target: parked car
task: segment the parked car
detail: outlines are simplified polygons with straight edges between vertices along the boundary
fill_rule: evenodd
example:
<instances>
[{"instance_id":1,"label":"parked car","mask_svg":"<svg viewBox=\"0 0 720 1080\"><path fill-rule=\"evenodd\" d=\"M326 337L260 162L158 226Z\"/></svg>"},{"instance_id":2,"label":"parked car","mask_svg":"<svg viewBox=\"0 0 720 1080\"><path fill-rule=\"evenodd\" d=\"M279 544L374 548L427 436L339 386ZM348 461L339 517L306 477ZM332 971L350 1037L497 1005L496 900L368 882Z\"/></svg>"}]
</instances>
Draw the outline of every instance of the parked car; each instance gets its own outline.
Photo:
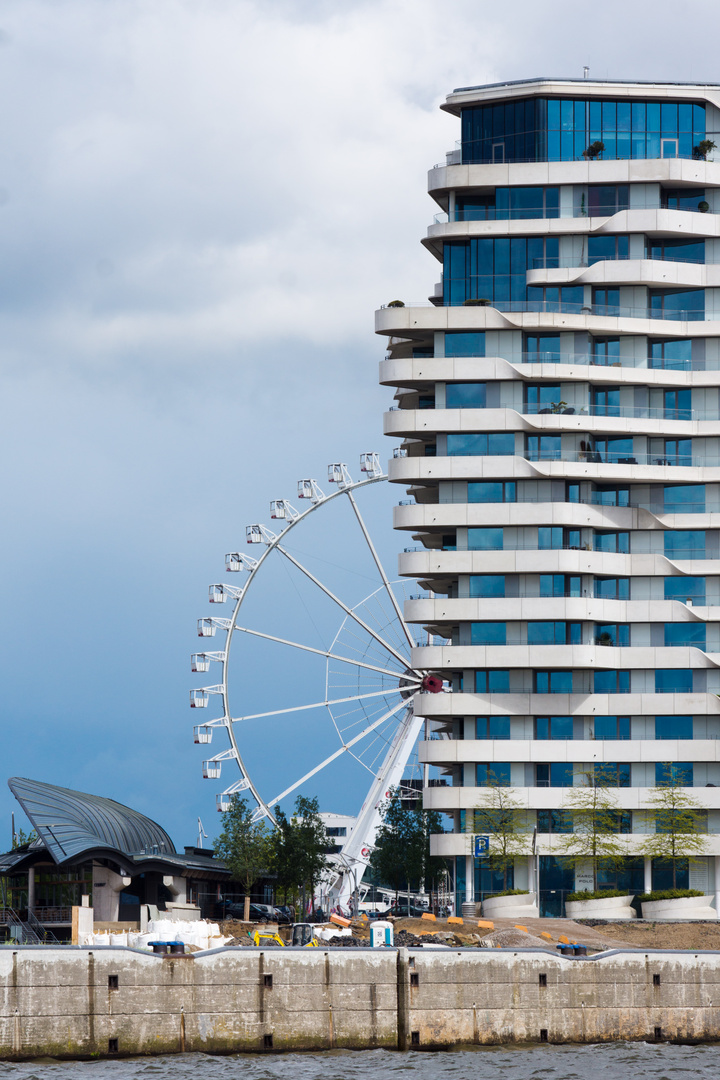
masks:
<instances>
[{"instance_id":1,"label":"parked car","mask_svg":"<svg viewBox=\"0 0 720 1080\"><path fill-rule=\"evenodd\" d=\"M419 918L429 910L426 908L411 904L408 910L407 903L403 904L393 905L389 913L396 917L408 917L408 911L409 913L409 917L414 917Z\"/></svg>"}]
</instances>

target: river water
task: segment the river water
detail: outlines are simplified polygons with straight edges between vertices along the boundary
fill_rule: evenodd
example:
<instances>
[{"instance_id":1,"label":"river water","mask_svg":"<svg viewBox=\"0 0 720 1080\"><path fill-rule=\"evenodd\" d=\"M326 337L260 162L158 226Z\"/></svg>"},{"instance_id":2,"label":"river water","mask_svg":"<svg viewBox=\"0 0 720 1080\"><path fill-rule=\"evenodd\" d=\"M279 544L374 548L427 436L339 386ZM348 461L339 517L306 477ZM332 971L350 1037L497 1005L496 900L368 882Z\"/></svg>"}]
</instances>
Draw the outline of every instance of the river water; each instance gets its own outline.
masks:
<instances>
[{"instance_id":1,"label":"river water","mask_svg":"<svg viewBox=\"0 0 720 1080\"><path fill-rule=\"evenodd\" d=\"M0 1080L167 1080L359 1080L535 1080L683 1080L687 1078L720 1079L720 1045L687 1046L635 1043L618 1043L587 1046L548 1046L512 1049L505 1047L478 1048L436 1053L413 1052L404 1054L381 1050L358 1052L339 1051L314 1054L208 1056L195 1054L96 1062L58 1063L49 1060L18 1064L0 1063Z\"/></svg>"}]
</instances>

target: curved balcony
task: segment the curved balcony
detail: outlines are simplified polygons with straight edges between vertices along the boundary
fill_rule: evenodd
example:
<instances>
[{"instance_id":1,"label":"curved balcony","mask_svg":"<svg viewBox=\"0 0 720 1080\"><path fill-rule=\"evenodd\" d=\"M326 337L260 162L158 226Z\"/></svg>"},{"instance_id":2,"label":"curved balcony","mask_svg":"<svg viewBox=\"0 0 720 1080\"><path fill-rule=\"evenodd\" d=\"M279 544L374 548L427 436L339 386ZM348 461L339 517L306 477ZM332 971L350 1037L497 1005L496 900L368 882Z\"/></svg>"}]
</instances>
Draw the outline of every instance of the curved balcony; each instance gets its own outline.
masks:
<instances>
[{"instance_id":1,"label":"curved balcony","mask_svg":"<svg viewBox=\"0 0 720 1080\"><path fill-rule=\"evenodd\" d=\"M447 551L419 548L415 550L408 550L398 555L398 572L400 576L415 578L429 582L451 580L462 574L520 574L559 573L615 577L634 577L687 575L694 576L720 574L720 559L691 558L699 553L686 552L687 558L670 557L658 552L628 554L566 549L525 549L490 551Z\"/></svg>"},{"instance_id":2,"label":"curved balcony","mask_svg":"<svg viewBox=\"0 0 720 1080\"><path fill-rule=\"evenodd\" d=\"M611 715L651 716L662 715L707 715L720 716L720 700L716 694L700 692L676 693L632 692L628 694L538 694L528 690L509 693L477 694L464 693L430 694L418 694L413 697L414 713L441 722L469 716L537 716L560 715L580 717ZM445 744L454 740L440 740Z\"/></svg>"},{"instance_id":3,"label":"curved balcony","mask_svg":"<svg viewBox=\"0 0 720 1080\"><path fill-rule=\"evenodd\" d=\"M545 620L575 621L589 623L700 623L717 622L720 618L720 606L689 606L678 600L614 600L584 596L580 597L556 597L428 598L404 601L404 615L407 622L417 624L468 623L486 618L501 620L506 623Z\"/></svg>"},{"instance_id":4,"label":"curved balcony","mask_svg":"<svg viewBox=\"0 0 720 1080\"><path fill-rule=\"evenodd\" d=\"M633 740L623 741L601 740L543 740L511 739L502 741L492 740L437 740L420 742L419 758L421 762L450 768L455 765L474 762L583 763L662 763L667 761L720 762L720 739L678 740Z\"/></svg>"},{"instance_id":5,"label":"curved balcony","mask_svg":"<svg viewBox=\"0 0 720 1080\"><path fill-rule=\"evenodd\" d=\"M375 312L375 332L393 337L424 338L433 331L458 330L498 330L585 331L601 336L631 335L693 337L720 336L720 320L705 317L705 313L693 311L675 313L672 317L644 307L628 308L616 306L565 304L552 301L498 302L486 306L433 304L428 302L409 302L400 307L384 307Z\"/></svg>"},{"instance_id":6,"label":"curved balcony","mask_svg":"<svg viewBox=\"0 0 720 1080\"><path fill-rule=\"evenodd\" d=\"M720 481L720 463L672 464L672 457L652 454L633 455L634 461L603 462L601 453L578 451L550 460L532 461L529 453L492 457L429 457L409 456L391 459L388 466L389 480L407 485L434 484L439 480L476 481L486 479L540 479L595 480L601 483L619 481L638 483L647 482L675 484L688 483L710 483ZM588 457L600 457L599 461L582 460L581 453Z\"/></svg>"},{"instance_id":7,"label":"curved balcony","mask_svg":"<svg viewBox=\"0 0 720 1080\"><path fill-rule=\"evenodd\" d=\"M482 164L441 164L428 171L428 189L431 195L464 189L510 186L550 186L598 184L661 183L668 187L685 186L702 188L720 186L720 163L677 158L656 159L612 160Z\"/></svg>"},{"instance_id":8,"label":"curved balcony","mask_svg":"<svg viewBox=\"0 0 720 1080\"><path fill-rule=\"evenodd\" d=\"M430 835L430 855L447 858L471 855L471 837L461 832L449 832ZM556 788L544 789L515 788L513 792L519 799L520 805L525 808L556 809L561 806L563 789ZM460 789L443 787L424 789L423 806L427 809L431 807L439 812L452 813L460 808L454 794L449 795L447 804L442 802L442 792L468 791L475 792L474 801L462 808L473 809L479 800L477 788ZM631 810L646 806L650 795L650 789L621 789L624 796L617 801L620 808ZM538 833L536 837L537 850L539 854L564 854L557 835ZM623 835L622 839L628 846L629 855L641 852L643 843L648 837L640 832L633 835ZM705 842L704 854L720 856L720 835L710 834L702 837ZM636 805L625 793L629 790L645 793L645 801ZM717 805L705 798L704 789L693 789L693 794L702 790L701 805L709 809ZM525 792L533 792L529 797L525 799ZM538 792L549 792L545 797Z\"/></svg>"},{"instance_id":9,"label":"curved balcony","mask_svg":"<svg viewBox=\"0 0 720 1080\"><path fill-rule=\"evenodd\" d=\"M623 647L592 645L446 645L416 646L412 651L412 663L415 668L434 671L476 669L527 670L563 669L572 670L577 674L608 670L645 670L649 672L666 669L717 669L720 665L720 655L706 653L698 648L682 646L627 646ZM530 684L526 692L533 692Z\"/></svg>"},{"instance_id":10,"label":"curved balcony","mask_svg":"<svg viewBox=\"0 0 720 1080\"><path fill-rule=\"evenodd\" d=\"M717 287L720 283L720 265L664 260L630 258L626 259L599 259L586 266L548 266L529 269L526 276L527 285L576 285L637 286L660 287L672 286L694 288Z\"/></svg>"},{"instance_id":11,"label":"curved balcony","mask_svg":"<svg viewBox=\"0 0 720 1080\"><path fill-rule=\"evenodd\" d=\"M543 354L519 353L517 358L483 357L447 358L443 357L386 359L380 363L380 383L391 386L424 388L435 382L510 381L516 380L529 381L557 380L598 384L608 383L630 385L699 387L716 386L720 383L720 359L708 358L702 361L703 368L679 361L667 361L653 357L624 357L610 365L591 353L567 354Z\"/></svg>"},{"instance_id":12,"label":"curved balcony","mask_svg":"<svg viewBox=\"0 0 720 1080\"><path fill-rule=\"evenodd\" d=\"M474 433L480 432L577 433L589 435L602 433L659 436L674 435L689 437L716 437L720 420L716 410L702 419L687 414L691 410L674 410L613 406L580 406L555 410L534 405L523 406L521 410L508 405L500 408L390 409L383 416L384 434L405 438L423 434Z\"/></svg>"}]
</instances>

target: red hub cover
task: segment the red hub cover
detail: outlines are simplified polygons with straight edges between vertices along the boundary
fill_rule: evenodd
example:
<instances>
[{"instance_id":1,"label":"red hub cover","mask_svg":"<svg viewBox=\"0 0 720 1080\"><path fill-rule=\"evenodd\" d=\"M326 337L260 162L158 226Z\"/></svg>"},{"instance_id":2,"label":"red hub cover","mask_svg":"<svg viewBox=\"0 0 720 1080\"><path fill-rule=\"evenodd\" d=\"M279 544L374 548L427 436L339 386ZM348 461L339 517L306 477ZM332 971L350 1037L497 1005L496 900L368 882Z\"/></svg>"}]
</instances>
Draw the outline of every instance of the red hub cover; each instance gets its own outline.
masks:
<instances>
[{"instance_id":1,"label":"red hub cover","mask_svg":"<svg viewBox=\"0 0 720 1080\"><path fill-rule=\"evenodd\" d=\"M433 693L438 693L442 691L443 685L443 679L436 675L426 675L422 681L421 687L423 691Z\"/></svg>"}]
</instances>

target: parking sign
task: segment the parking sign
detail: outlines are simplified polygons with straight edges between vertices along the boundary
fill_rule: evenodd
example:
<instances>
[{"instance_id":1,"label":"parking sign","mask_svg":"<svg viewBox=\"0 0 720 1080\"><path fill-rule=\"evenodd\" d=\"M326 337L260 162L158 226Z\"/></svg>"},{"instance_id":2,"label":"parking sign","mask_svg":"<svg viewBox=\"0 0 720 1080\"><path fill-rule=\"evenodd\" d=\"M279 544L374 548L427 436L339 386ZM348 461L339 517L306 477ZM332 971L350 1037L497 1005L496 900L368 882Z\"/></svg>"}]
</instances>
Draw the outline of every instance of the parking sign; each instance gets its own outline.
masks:
<instances>
[{"instance_id":1,"label":"parking sign","mask_svg":"<svg viewBox=\"0 0 720 1080\"><path fill-rule=\"evenodd\" d=\"M476 835L474 838L474 858L485 858L489 853L489 843L490 837L486 835Z\"/></svg>"}]
</instances>

